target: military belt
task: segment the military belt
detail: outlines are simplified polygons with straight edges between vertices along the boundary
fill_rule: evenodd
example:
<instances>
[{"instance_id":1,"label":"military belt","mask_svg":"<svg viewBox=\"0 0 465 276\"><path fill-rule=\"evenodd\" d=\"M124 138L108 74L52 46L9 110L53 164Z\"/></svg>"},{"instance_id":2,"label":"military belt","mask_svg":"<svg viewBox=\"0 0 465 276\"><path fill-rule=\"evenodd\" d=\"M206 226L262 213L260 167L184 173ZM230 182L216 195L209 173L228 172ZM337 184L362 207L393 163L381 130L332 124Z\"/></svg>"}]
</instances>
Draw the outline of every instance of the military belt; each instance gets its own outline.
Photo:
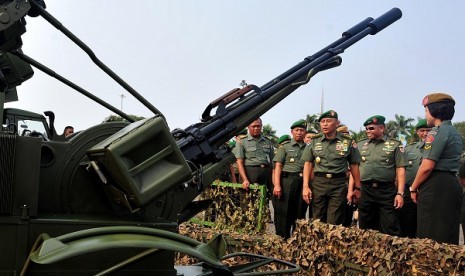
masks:
<instances>
[{"instance_id":1,"label":"military belt","mask_svg":"<svg viewBox=\"0 0 465 276\"><path fill-rule=\"evenodd\" d=\"M377 188L381 186L393 185L393 182L389 182L375 181L361 181L362 185L370 186L374 188Z\"/></svg>"},{"instance_id":2,"label":"military belt","mask_svg":"<svg viewBox=\"0 0 465 276\"><path fill-rule=\"evenodd\" d=\"M268 164L261 164L257 165L246 165L246 167L257 167L264 168L268 168L271 166Z\"/></svg>"},{"instance_id":3,"label":"military belt","mask_svg":"<svg viewBox=\"0 0 465 276\"><path fill-rule=\"evenodd\" d=\"M303 177L303 173L301 172L284 172L284 170L281 174L281 176L285 178L298 177L300 178Z\"/></svg>"},{"instance_id":4,"label":"military belt","mask_svg":"<svg viewBox=\"0 0 465 276\"><path fill-rule=\"evenodd\" d=\"M315 172L314 175L318 177L324 177L328 179L337 178L344 178L346 177L346 173L333 173L319 172Z\"/></svg>"}]
</instances>

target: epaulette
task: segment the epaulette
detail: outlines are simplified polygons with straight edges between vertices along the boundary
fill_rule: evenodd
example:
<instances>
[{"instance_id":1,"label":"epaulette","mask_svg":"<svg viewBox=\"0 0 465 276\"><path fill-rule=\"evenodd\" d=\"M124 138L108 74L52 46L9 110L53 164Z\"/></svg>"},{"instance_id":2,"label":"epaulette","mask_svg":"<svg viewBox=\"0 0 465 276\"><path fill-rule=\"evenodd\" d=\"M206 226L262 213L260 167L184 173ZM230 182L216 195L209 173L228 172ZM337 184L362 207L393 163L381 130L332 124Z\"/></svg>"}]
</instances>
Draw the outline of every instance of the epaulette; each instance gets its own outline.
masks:
<instances>
[{"instance_id":1,"label":"epaulette","mask_svg":"<svg viewBox=\"0 0 465 276\"><path fill-rule=\"evenodd\" d=\"M285 144L287 144L291 142L288 140L286 141L284 141L278 145L283 146Z\"/></svg>"},{"instance_id":2,"label":"epaulette","mask_svg":"<svg viewBox=\"0 0 465 276\"><path fill-rule=\"evenodd\" d=\"M409 143L407 143L407 146L410 146L415 144L419 141L413 141Z\"/></svg>"},{"instance_id":3,"label":"epaulette","mask_svg":"<svg viewBox=\"0 0 465 276\"><path fill-rule=\"evenodd\" d=\"M240 139L243 139L247 137L247 134L242 134L238 135L239 140Z\"/></svg>"},{"instance_id":4,"label":"epaulette","mask_svg":"<svg viewBox=\"0 0 465 276\"><path fill-rule=\"evenodd\" d=\"M317 133L315 134L311 134L310 137L312 139L322 137L323 134L321 133Z\"/></svg>"},{"instance_id":5,"label":"epaulette","mask_svg":"<svg viewBox=\"0 0 465 276\"><path fill-rule=\"evenodd\" d=\"M343 138L354 140L352 136L346 133L341 133L342 137L345 137Z\"/></svg>"}]
</instances>

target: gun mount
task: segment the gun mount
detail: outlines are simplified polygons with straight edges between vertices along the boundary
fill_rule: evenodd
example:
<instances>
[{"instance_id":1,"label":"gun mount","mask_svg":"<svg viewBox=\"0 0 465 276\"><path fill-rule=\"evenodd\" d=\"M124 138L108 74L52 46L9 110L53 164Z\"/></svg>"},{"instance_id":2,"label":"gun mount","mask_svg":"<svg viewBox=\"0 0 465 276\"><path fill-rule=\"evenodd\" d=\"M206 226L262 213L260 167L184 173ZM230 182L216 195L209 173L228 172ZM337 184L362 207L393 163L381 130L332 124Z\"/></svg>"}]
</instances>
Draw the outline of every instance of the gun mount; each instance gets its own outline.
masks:
<instances>
[{"instance_id":1,"label":"gun mount","mask_svg":"<svg viewBox=\"0 0 465 276\"><path fill-rule=\"evenodd\" d=\"M220 241L212 241L216 246L201 244L175 234L178 223L186 221L206 206L205 202L192 201L214 180L226 170L233 156L225 143L255 119L263 114L309 80L320 71L339 66L342 60L339 56L347 48L368 35L374 35L400 18L402 13L397 7L376 19L368 18L343 33L342 37L262 86L249 85L241 89L234 89L210 103L203 113L201 121L183 129L169 130L164 116L153 106L98 59L90 49L47 12L43 1L10 1L0 3L0 114L3 125L0 135L0 189L0 244L8 249L0 252L0 274L70 274L118 272L128 274L155 273L159 275L175 275L173 250L188 253L201 259L211 275L232 275L245 270L225 267L219 260L222 255ZM154 117L135 122L126 114L38 62L21 51L26 15L42 17L82 48L100 68L154 113ZM16 87L33 75L32 66L55 78L129 121L104 123L76 133L66 140L57 138L53 125L54 113L46 112L50 120L48 125L40 114L4 109L4 102L16 100ZM33 131L20 125L19 115L30 115L31 121L40 121L47 131L36 131L41 135L24 135ZM299 269L286 262L290 273Z\"/></svg>"}]
</instances>

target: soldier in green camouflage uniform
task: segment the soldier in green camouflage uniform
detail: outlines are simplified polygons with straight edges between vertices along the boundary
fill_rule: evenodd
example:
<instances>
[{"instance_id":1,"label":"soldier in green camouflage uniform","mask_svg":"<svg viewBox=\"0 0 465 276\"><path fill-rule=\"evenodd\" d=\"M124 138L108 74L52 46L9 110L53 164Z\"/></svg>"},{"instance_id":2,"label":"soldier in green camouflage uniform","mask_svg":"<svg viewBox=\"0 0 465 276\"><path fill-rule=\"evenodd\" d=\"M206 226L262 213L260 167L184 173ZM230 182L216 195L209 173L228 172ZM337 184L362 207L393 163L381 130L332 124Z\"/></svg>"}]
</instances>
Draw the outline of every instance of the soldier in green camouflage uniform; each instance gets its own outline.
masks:
<instances>
[{"instance_id":1,"label":"soldier in green camouflage uniform","mask_svg":"<svg viewBox=\"0 0 465 276\"><path fill-rule=\"evenodd\" d=\"M403 145L400 141L389 138L384 134L385 128L385 117L379 115L375 115L367 119L364 124L367 134L367 139L358 142L357 147L360 152L362 160L360 164L360 173L362 185L362 191L360 200L358 205L359 219L359 227L362 229L373 229L389 235L400 235L400 226L398 214L396 209L402 208L405 182L405 169L406 163Z\"/></svg>"},{"instance_id":2,"label":"soldier in green camouflage uniform","mask_svg":"<svg viewBox=\"0 0 465 276\"><path fill-rule=\"evenodd\" d=\"M427 124L426 119L421 119L415 126L416 133L419 137L419 141L413 142L407 145L405 149L406 158L408 163L406 167L406 184L404 198L404 204L399 213L401 232L400 236L412 238L416 237L417 214L416 205L412 200L410 196L409 188L413 182L422 159L422 154L425 143L424 141L428 133L432 129Z\"/></svg>"},{"instance_id":3,"label":"soldier in green camouflage uniform","mask_svg":"<svg viewBox=\"0 0 465 276\"><path fill-rule=\"evenodd\" d=\"M272 190L271 179L272 165L271 163L274 157L274 148L272 142L267 138L262 135L262 123L261 119L257 119L248 126L248 135L245 137L237 141L235 150L236 162L243 188L248 189L250 184L255 183L266 186L268 191Z\"/></svg>"},{"instance_id":4,"label":"soldier in green camouflage uniform","mask_svg":"<svg viewBox=\"0 0 465 276\"><path fill-rule=\"evenodd\" d=\"M439 242L458 244L459 240L460 211L462 202L462 188L456 175L459 169L461 154L463 150L462 138L451 122L455 112L455 100L449 95L442 93L435 93L424 96L423 104L428 125L433 126L426 139L423 154L423 159L413 183L410 188L412 201L417 202L417 238L429 238Z\"/></svg>"},{"instance_id":5,"label":"soldier in green camouflage uniform","mask_svg":"<svg viewBox=\"0 0 465 276\"><path fill-rule=\"evenodd\" d=\"M357 187L360 188L359 168L360 158L359 152L355 149L355 143L349 135L343 134L336 131L339 124L337 112L331 110L322 114L319 118L320 125L322 133L313 138L311 144L306 147L302 155L302 159L304 162L304 179L302 197L308 203L312 203L313 218L332 224L342 224L344 219L344 210L346 202L347 192L346 176L349 165ZM311 186L309 185L312 174L314 175Z\"/></svg>"},{"instance_id":6,"label":"soldier in green camouflage uniform","mask_svg":"<svg viewBox=\"0 0 465 276\"><path fill-rule=\"evenodd\" d=\"M295 229L295 221L301 208L301 204L302 178L302 171L303 165L300 161L301 155L306 145L303 140L306 133L306 122L303 120L298 120L291 125L291 129L292 137L291 141L285 142L278 148L277 153L273 160L275 163L273 198L274 204L274 218L276 233L285 238L289 238L291 234L291 229L293 225Z\"/></svg>"}]
</instances>

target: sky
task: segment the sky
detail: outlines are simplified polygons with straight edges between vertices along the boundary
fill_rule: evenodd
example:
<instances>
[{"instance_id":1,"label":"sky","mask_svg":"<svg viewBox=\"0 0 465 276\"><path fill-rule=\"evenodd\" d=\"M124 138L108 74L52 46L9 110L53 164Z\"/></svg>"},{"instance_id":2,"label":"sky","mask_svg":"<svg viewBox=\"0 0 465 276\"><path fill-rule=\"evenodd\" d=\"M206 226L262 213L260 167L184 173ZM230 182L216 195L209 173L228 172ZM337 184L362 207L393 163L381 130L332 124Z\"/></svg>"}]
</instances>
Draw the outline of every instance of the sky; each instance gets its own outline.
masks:
<instances>
[{"instance_id":1,"label":"sky","mask_svg":"<svg viewBox=\"0 0 465 276\"><path fill-rule=\"evenodd\" d=\"M323 94L323 111L332 109L338 112L340 121L352 130L359 131L367 118L376 114L384 115L387 120L393 120L396 114L415 119L425 116L421 101L425 95L434 92L443 92L452 95L456 101L456 112L453 122L465 121L465 79L463 75L465 37L463 33L465 2L460 0L441 1L431 0L373 1L301 0L283 1L267 0L203 1L150 0L128 1L94 1L46 0L47 11L91 48L97 57L163 113L170 128L185 128L199 121L201 114L209 103L230 90L240 86L241 81L261 86L309 56L341 37L343 32L368 17L376 18L394 7L401 8L403 15L401 19L374 36L368 36L346 50L341 56L343 61L340 67L319 73L306 85L300 88L262 116L263 124L271 124L278 136L289 133L292 122L311 114L320 114ZM124 112L148 118L154 114L94 65L84 52L42 18L27 17L27 32L22 36L23 52ZM19 100L5 106L21 108L40 113L47 110L55 111L56 127L59 133L67 124L79 131L100 123L113 113L35 68L34 77L17 87Z\"/></svg>"}]
</instances>

